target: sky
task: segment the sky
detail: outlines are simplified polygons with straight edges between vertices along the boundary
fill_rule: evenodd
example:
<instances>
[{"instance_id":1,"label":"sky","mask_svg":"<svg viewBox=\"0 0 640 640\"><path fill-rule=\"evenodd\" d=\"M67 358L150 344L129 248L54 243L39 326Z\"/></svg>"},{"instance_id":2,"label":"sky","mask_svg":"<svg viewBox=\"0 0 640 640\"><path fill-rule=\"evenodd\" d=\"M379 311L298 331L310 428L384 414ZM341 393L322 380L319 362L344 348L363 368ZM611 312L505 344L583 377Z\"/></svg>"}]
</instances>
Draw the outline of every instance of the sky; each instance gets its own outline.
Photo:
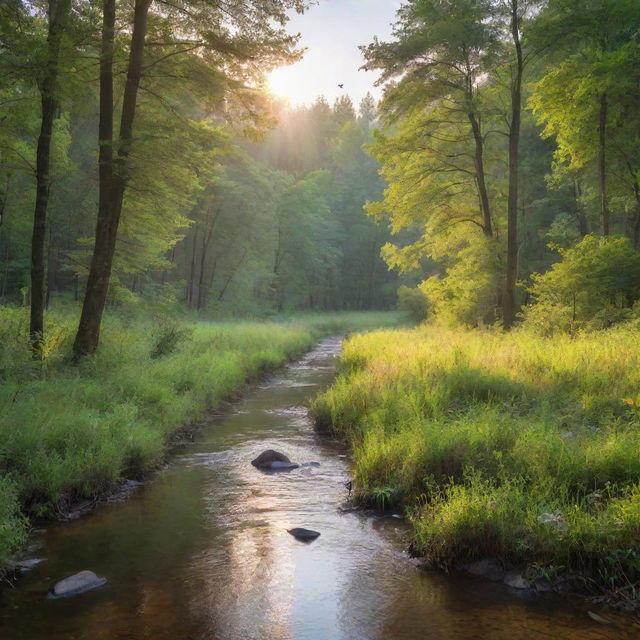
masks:
<instances>
[{"instance_id":1,"label":"sky","mask_svg":"<svg viewBox=\"0 0 640 640\"><path fill-rule=\"evenodd\" d=\"M357 45L366 45L376 36L383 40L389 38L396 11L401 4L401 0L319 0L318 4L301 15L293 14L286 28L292 33L301 33L301 46L307 48L304 58L292 66L279 68L270 74L269 81L271 89L275 94L289 99L292 105L310 104L320 95L324 95L331 104L339 95L348 94L356 106L368 90L378 99L382 90L373 86L377 78L377 72L357 71L364 61ZM338 84L344 84L344 89L339 88Z\"/></svg>"}]
</instances>

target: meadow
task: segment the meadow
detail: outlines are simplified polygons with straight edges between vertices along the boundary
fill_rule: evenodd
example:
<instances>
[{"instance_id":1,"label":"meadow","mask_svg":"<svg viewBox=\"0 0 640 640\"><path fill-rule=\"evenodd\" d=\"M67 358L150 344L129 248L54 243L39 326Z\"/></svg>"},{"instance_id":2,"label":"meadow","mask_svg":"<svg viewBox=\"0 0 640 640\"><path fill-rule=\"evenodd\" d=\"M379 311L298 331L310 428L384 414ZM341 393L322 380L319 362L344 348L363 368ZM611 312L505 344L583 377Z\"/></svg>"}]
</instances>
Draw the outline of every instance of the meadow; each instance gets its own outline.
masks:
<instances>
[{"instance_id":1,"label":"meadow","mask_svg":"<svg viewBox=\"0 0 640 640\"><path fill-rule=\"evenodd\" d=\"M429 565L449 570L480 558L497 558L506 567L528 567L528 575L550 577L566 572L576 572L587 587L614 589L625 598L635 599L640 577L640 556L636 547L640 532L640 328L628 323L606 331L576 336L539 337L520 328L508 334L495 330L453 330L431 325L411 330L380 331L350 338L344 347L341 375L330 389L314 401L313 410L318 424L346 437L353 445L355 463L354 482L357 499L382 509L404 508L415 528L415 548Z\"/></svg>"},{"instance_id":2,"label":"meadow","mask_svg":"<svg viewBox=\"0 0 640 640\"><path fill-rule=\"evenodd\" d=\"M70 361L71 342L78 315L71 310L50 311L47 318L48 329L42 362L30 359L28 345L28 316L25 308L0 307L0 518L0 567L7 562L10 554L23 544L31 522L61 516L79 499L96 499L117 487L123 480L140 478L159 465L165 457L172 434L203 416L207 410L233 395L246 382L310 348L323 335L391 325L399 322L399 314L363 313L310 314L264 322L205 322L186 317L112 313L107 316L98 353L74 366Z\"/></svg>"}]
</instances>

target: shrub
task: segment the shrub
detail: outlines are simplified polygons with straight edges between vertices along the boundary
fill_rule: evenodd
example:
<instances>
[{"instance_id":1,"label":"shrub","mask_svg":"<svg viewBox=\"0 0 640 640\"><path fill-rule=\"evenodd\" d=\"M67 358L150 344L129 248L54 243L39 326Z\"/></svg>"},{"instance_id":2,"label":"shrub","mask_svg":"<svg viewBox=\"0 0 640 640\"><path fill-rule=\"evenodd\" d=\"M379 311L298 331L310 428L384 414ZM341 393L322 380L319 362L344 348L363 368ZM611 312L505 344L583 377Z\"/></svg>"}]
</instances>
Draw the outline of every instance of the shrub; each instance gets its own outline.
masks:
<instances>
[{"instance_id":1,"label":"shrub","mask_svg":"<svg viewBox=\"0 0 640 640\"><path fill-rule=\"evenodd\" d=\"M571 249L559 249L562 258L545 274L535 274L530 289L534 302L523 311L526 326L545 334L550 334L556 331L574 332L581 328L592 329L605 328L631 317L631 308L640 297L640 252L635 249L628 238L620 236L602 237L589 235Z\"/></svg>"},{"instance_id":2,"label":"shrub","mask_svg":"<svg viewBox=\"0 0 640 640\"><path fill-rule=\"evenodd\" d=\"M499 266L496 259L495 246L485 241L473 240L459 247L456 252L456 259L447 264L445 275L431 276L421 284L420 288L427 298L430 311L442 322L449 325L463 325L473 327L496 322L495 311L498 302L497 295L500 285Z\"/></svg>"},{"instance_id":3,"label":"shrub","mask_svg":"<svg viewBox=\"0 0 640 640\"><path fill-rule=\"evenodd\" d=\"M192 330L176 323L161 322L154 332L154 344L150 354L152 359L158 358L174 352L180 343L189 339L192 334Z\"/></svg>"},{"instance_id":4,"label":"shrub","mask_svg":"<svg viewBox=\"0 0 640 640\"><path fill-rule=\"evenodd\" d=\"M0 567L6 564L10 554L17 550L25 541L27 532L27 524L25 519L20 512L20 508L17 496L17 489L14 483L7 478L0 477Z\"/></svg>"},{"instance_id":5,"label":"shrub","mask_svg":"<svg viewBox=\"0 0 640 640\"><path fill-rule=\"evenodd\" d=\"M427 319L428 311L428 306L427 299L423 292L417 288L411 288L403 285L398 290L398 297L397 306L398 310L405 312L411 319L417 323L422 322Z\"/></svg>"}]
</instances>

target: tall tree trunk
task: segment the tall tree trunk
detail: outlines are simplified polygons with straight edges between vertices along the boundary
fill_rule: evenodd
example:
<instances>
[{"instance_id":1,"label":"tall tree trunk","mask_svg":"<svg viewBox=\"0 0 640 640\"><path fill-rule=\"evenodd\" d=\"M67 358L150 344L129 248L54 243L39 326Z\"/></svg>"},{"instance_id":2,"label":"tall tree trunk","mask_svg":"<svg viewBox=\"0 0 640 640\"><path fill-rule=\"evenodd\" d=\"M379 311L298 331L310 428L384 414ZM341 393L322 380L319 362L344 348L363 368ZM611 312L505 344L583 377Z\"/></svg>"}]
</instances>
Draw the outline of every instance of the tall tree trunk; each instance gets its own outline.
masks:
<instances>
[{"instance_id":1,"label":"tall tree trunk","mask_svg":"<svg viewBox=\"0 0 640 640\"><path fill-rule=\"evenodd\" d=\"M588 222L581 201L581 190L580 183L576 177L574 180L574 197L576 205L575 215L578 225L578 231L581 238L588 234Z\"/></svg>"},{"instance_id":2,"label":"tall tree trunk","mask_svg":"<svg viewBox=\"0 0 640 640\"><path fill-rule=\"evenodd\" d=\"M511 328L515 322L516 310L516 289L518 269L518 208L519 148L521 117L521 99L523 68L523 59L519 28L518 7L518 0L511 0L511 29L516 55L514 74L511 90L511 119L509 133L509 176L507 214L507 250L506 283L503 304L503 324L506 329Z\"/></svg>"},{"instance_id":3,"label":"tall tree trunk","mask_svg":"<svg viewBox=\"0 0 640 640\"><path fill-rule=\"evenodd\" d=\"M44 333L44 315L46 282L45 255L48 200L49 202L51 144L54 120L57 108L57 82L61 41L70 8L70 0L49 0L48 9L48 18L47 59L43 77L40 84L41 102L41 124L36 153L36 194L31 249L31 273L30 342L34 358L41 358Z\"/></svg>"},{"instance_id":4,"label":"tall tree trunk","mask_svg":"<svg viewBox=\"0 0 640 640\"><path fill-rule=\"evenodd\" d=\"M483 220L483 231L486 237L493 238L493 229L492 220L484 167L484 140L482 134L481 127L475 112L469 111L468 117L471 124L475 146L474 161L478 193Z\"/></svg>"},{"instance_id":5,"label":"tall tree trunk","mask_svg":"<svg viewBox=\"0 0 640 640\"><path fill-rule=\"evenodd\" d=\"M190 309L194 307L195 290L196 268L196 261L198 234L198 226L195 225L191 248L191 260L187 296L187 304Z\"/></svg>"},{"instance_id":6,"label":"tall tree trunk","mask_svg":"<svg viewBox=\"0 0 640 640\"><path fill-rule=\"evenodd\" d=\"M603 236L608 236L610 232L610 218L607 191L606 178L606 146L607 126L608 104L607 93L603 93L600 98L599 125L598 133L599 137L598 166L598 180L600 204L600 212L602 223L602 232Z\"/></svg>"},{"instance_id":7,"label":"tall tree trunk","mask_svg":"<svg viewBox=\"0 0 640 640\"><path fill-rule=\"evenodd\" d=\"M231 282L239 269L242 265L248 253L248 249L246 246L240 259L232 269L230 273L226 279L220 292L217 298L217 301L220 302L225 294Z\"/></svg>"},{"instance_id":8,"label":"tall tree trunk","mask_svg":"<svg viewBox=\"0 0 640 640\"><path fill-rule=\"evenodd\" d=\"M206 264L206 259L211 239L213 234L213 230L219 214L219 209L203 235L200 260L199 275L197 309L200 310L204 307L205 300L204 289L205 291L204 279Z\"/></svg>"},{"instance_id":9,"label":"tall tree trunk","mask_svg":"<svg viewBox=\"0 0 640 640\"><path fill-rule=\"evenodd\" d=\"M48 228L47 255L47 260L46 275L47 281L45 295L45 309L48 310L50 305L51 292L54 290L56 283L56 262L54 258L52 246L52 225L49 223Z\"/></svg>"},{"instance_id":10,"label":"tall tree trunk","mask_svg":"<svg viewBox=\"0 0 640 640\"><path fill-rule=\"evenodd\" d=\"M5 232L5 240L2 279L2 284L0 287L0 300L4 301L6 294L9 276L10 250L10 241L8 229Z\"/></svg>"},{"instance_id":11,"label":"tall tree trunk","mask_svg":"<svg viewBox=\"0 0 640 640\"><path fill-rule=\"evenodd\" d=\"M634 184L634 193L636 201L635 214L635 218L632 231L633 235L633 244L636 249L640 249L640 184L636 181Z\"/></svg>"},{"instance_id":12,"label":"tall tree trunk","mask_svg":"<svg viewBox=\"0 0 640 640\"><path fill-rule=\"evenodd\" d=\"M128 180L128 159L131 147L138 92L141 77L148 13L151 0L135 0L134 19L119 134L118 152L115 159L113 153L113 48L115 17L115 0L104 0L104 11L100 74L100 121L99 125L100 147L100 194L95 243L81 317L74 345L74 355L76 359L95 352L99 342L101 320L106 302L125 190Z\"/></svg>"}]
</instances>

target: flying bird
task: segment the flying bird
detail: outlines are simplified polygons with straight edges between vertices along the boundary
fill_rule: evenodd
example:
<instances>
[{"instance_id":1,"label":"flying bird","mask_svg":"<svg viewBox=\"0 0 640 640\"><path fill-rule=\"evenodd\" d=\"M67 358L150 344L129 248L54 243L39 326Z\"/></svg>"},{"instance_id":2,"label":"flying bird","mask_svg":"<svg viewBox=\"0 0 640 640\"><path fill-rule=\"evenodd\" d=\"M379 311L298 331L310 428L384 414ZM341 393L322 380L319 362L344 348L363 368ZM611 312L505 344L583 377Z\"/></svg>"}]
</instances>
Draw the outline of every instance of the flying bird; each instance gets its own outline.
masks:
<instances>
[{"instance_id":1,"label":"flying bird","mask_svg":"<svg viewBox=\"0 0 640 640\"><path fill-rule=\"evenodd\" d=\"M343 87L344 89L344 84L338 84L338 87L342 89Z\"/></svg>"}]
</instances>

